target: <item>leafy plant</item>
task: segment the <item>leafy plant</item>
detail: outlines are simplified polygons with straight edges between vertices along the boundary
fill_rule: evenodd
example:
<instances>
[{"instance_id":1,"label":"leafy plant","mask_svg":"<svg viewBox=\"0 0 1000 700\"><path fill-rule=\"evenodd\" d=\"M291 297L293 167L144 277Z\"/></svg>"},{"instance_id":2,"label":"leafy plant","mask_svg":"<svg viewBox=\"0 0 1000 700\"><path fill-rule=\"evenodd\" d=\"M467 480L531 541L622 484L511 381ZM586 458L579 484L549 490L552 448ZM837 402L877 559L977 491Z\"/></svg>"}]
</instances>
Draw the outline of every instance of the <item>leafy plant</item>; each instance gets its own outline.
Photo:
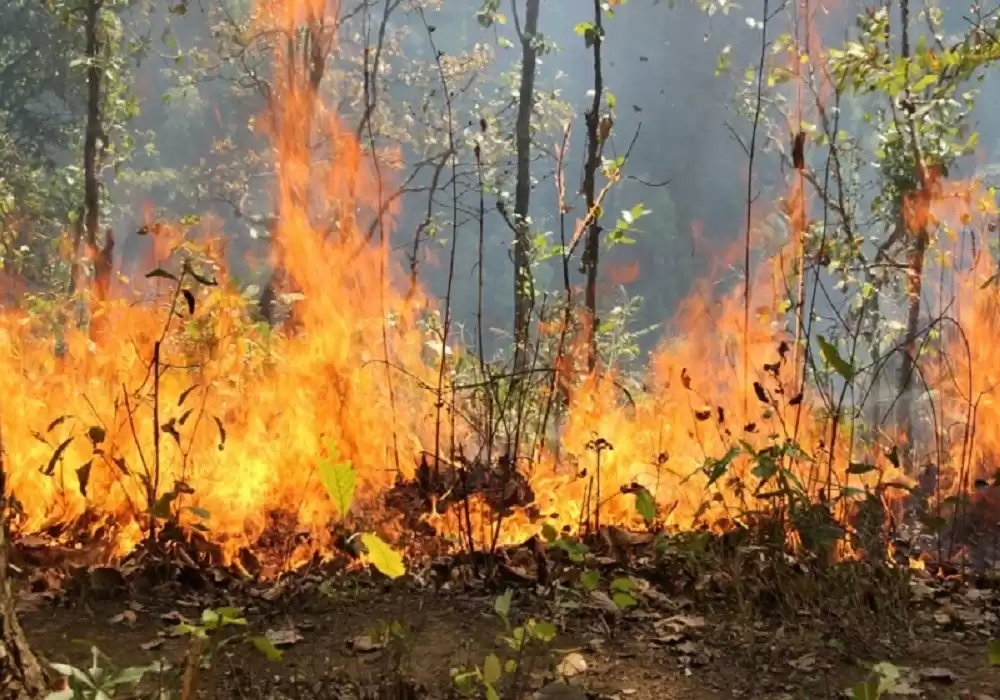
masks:
<instances>
[{"instance_id":1,"label":"leafy plant","mask_svg":"<svg viewBox=\"0 0 1000 700\"><path fill-rule=\"evenodd\" d=\"M149 675L161 675L171 667L164 662L157 662L144 666L127 667L123 669L115 669L110 664L110 660L96 647L91 647L91 664L86 668L79 668L68 664L54 663L50 664L51 668L64 679L65 687L46 696L46 700L109 700L118 696L123 687L128 692L133 689Z\"/></svg>"},{"instance_id":2,"label":"leafy plant","mask_svg":"<svg viewBox=\"0 0 1000 700\"><path fill-rule=\"evenodd\" d=\"M504 697L520 698L524 693L524 682L529 679L540 653L556 638L558 631L553 623L530 618L522 625L514 625L510 619L513 591L509 589L494 601L494 610L503 623L505 630L496 638L502 649L486 656L482 664L471 669L456 669L452 671L452 680L457 691L464 697L473 697L481 687L488 700L499 700L501 684L506 684L508 693ZM505 658L501 659L501 652Z\"/></svg>"},{"instance_id":3,"label":"leafy plant","mask_svg":"<svg viewBox=\"0 0 1000 700\"><path fill-rule=\"evenodd\" d=\"M318 466L321 478L329 496L342 518L346 518L353 504L357 481L356 471L349 459L339 459L339 449L329 441L326 446L327 456L321 459ZM394 550L376 534L366 532L353 534L350 538L359 537L365 549L369 562L382 574L392 579L402 577L407 571L401 555Z\"/></svg>"}]
</instances>

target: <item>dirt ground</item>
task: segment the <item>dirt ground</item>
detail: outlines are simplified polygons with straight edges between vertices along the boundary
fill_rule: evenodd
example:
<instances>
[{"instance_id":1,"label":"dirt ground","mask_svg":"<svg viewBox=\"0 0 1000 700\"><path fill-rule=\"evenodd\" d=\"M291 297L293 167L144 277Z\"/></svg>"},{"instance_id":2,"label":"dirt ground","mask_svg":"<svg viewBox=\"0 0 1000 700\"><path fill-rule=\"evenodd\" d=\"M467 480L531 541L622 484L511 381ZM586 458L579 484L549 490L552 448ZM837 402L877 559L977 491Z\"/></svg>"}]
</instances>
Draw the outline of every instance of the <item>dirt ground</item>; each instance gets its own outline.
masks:
<instances>
[{"instance_id":1,"label":"dirt ground","mask_svg":"<svg viewBox=\"0 0 1000 700\"><path fill-rule=\"evenodd\" d=\"M382 678L404 676L416 680L432 698L451 697L450 670L477 664L494 649L503 626L492 608L495 595L480 591L421 590L411 585L344 581L340 585L293 594L272 590L185 593L175 584L139 593L79 597L57 604L27 594L21 610L23 624L36 649L49 661L85 665L93 644L122 667L162 658L181 665L189 640L169 632L183 618L196 621L206 606L237 605L245 610L251 629L287 643L282 661L270 662L246 644L223 650L205 687L213 688L205 697L342 697L324 690L338 677L373 686ZM575 603L557 605L525 591L516 595L513 608L520 614L560 620L561 634L535 665L531 689L545 688L566 656L575 652L586 661L582 671L575 656L571 681L590 697L647 700L785 699L845 697L845 690L867 677L865 662L889 661L902 668L892 696L981 700L1000 698L1000 669L988 666L988 638L1000 636L995 613L1000 607L996 590L926 595L931 602L914 615L905 645L883 639L881 652L860 652L806 621L754 622L742 637L732 635L734 611L705 610L660 594L649 597L626 617ZM403 622L408 630L405 644L383 647L375 631L382 622Z\"/></svg>"}]
</instances>

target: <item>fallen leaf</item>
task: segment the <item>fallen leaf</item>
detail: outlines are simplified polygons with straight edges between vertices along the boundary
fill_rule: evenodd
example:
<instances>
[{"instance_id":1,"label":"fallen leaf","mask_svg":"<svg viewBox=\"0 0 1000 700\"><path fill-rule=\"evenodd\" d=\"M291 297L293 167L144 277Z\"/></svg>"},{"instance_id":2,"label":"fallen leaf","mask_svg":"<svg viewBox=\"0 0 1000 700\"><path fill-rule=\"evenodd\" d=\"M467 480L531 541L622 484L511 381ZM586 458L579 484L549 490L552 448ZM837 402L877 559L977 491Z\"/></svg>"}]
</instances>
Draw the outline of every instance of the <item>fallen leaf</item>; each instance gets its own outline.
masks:
<instances>
[{"instance_id":1,"label":"fallen leaf","mask_svg":"<svg viewBox=\"0 0 1000 700\"><path fill-rule=\"evenodd\" d=\"M805 671L809 671L814 669L817 660L815 654L806 654L795 659L788 661L789 665L798 670Z\"/></svg>"},{"instance_id":2,"label":"fallen leaf","mask_svg":"<svg viewBox=\"0 0 1000 700\"><path fill-rule=\"evenodd\" d=\"M371 635L367 634L362 634L348 641L348 645L349 649L357 653L370 653L381 649L386 645L383 641L375 638Z\"/></svg>"},{"instance_id":3,"label":"fallen leaf","mask_svg":"<svg viewBox=\"0 0 1000 700\"><path fill-rule=\"evenodd\" d=\"M597 606L607 612L617 613L619 612L619 608L611 598L611 597L602 591L595 590L591 592L590 596L593 602L597 604Z\"/></svg>"},{"instance_id":4,"label":"fallen leaf","mask_svg":"<svg viewBox=\"0 0 1000 700\"><path fill-rule=\"evenodd\" d=\"M930 667L932 668L919 669L918 673L921 680L943 683L951 683L955 681L955 675L951 670L940 667Z\"/></svg>"},{"instance_id":5,"label":"fallen leaf","mask_svg":"<svg viewBox=\"0 0 1000 700\"><path fill-rule=\"evenodd\" d=\"M564 657L557 667L557 671L563 678L570 678L585 672L587 669L587 662L580 653L572 652Z\"/></svg>"},{"instance_id":6,"label":"fallen leaf","mask_svg":"<svg viewBox=\"0 0 1000 700\"><path fill-rule=\"evenodd\" d=\"M700 653L704 650L699 644L689 641L687 641L677 646L677 650L683 654L690 655L695 655Z\"/></svg>"},{"instance_id":7,"label":"fallen leaf","mask_svg":"<svg viewBox=\"0 0 1000 700\"><path fill-rule=\"evenodd\" d=\"M678 631L689 629L699 629L704 627L706 623L704 618L700 616L679 614L665 619L657 624L657 626L666 626Z\"/></svg>"},{"instance_id":8,"label":"fallen leaf","mask_svg":"<svg viewBox=\"0 0 1000 700\"><path fill-rule=\"evenodd\" d=\"M137 614L131 610L125 610L123 612L113 616L109 620L109 624L118 624L125 622L132 624L136 622L137 618Z\"/></svg>"},{"instance_id":9,"label":"fallen leaf","mask_svg":"<svg viewBox=\"0 0 1000 700\"><path fill-rule=\"evenodd\" d=\"M910 587L911 595L914 600L925 600L933 597L936 593L935 589L920 581L912 581Z\"/></svg>"},{"instance_id":10,"label":"fallen leaf","mask_svg":"<svg viewBox=\"0 0 1000 700\"><path fill-rule=\"evenodd\" d=\"M163 638L156 638L154 639L140 644L140 648L145 651L150 651L159 648L163 643Z\"/></svg>"},{"instance_id":11,"label":"fallen leaf","mask_svg":"<svg viewBox=\"0 0 1000 700\"><path fill-rule=\"evenodd\" d=\"M265 632L265 637L277 648L290 646L304 639L294 628L276 631L269 629Z\"/></svg>"}]
</instances>

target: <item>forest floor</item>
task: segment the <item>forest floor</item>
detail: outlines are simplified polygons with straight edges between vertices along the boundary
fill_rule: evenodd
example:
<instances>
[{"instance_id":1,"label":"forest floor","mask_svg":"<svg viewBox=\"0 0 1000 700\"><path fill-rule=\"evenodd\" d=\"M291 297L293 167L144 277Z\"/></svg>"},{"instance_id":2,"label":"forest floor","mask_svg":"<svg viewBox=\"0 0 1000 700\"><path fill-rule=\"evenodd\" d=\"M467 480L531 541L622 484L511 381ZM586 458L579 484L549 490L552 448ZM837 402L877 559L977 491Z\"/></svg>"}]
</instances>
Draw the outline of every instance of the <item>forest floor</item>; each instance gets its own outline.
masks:
<instances>
[{"instance_id":1,"label":"forest floor","mask_svg":"<svg viewBox=\"0 0 1000 700\"><path fill-rule=\"evenodd\" d=\"M997 589L941 580L919 573L902 585L909 588L905 609L868 601L883 612L859 611L856 596L768 612L758 593L719 600L639 579L639 605L626 613L613 611L602 594L554 596L526 586L514 596L511 618L522 620L529 616L556 622L561 634L540 651L526 686L548 700L591 698L649 700L782 699L846 697L847 689L871 677L872 663L891 662L899 678L886 681L886 696L976 700L1000 699L1000 667L990 667L989 639L1000 637L1000 593ZM452 669L479 666L489 652L503 652L496 638L504 626L494 609L495 596L480 584L432 586L400 581L376 583L368 574L349 574L330 579L291 577L281 585L227 585L195 587L174 582L140 591L91 587L72 596L23 592L20 617L32 644L47 661L85 666L94 645L121 667L164 659L181 666L191 639L171 633L179 621L198 621L204 608L227 605L243 609L253 634L267 633L285 652L281 661L270 662L246 643L222 649L201 687L214 687L208 698L444 698L453 696ZM385 644L379 625L400 622L406 630L405 641ZM374 688L406 678L405 690L378 693ZM563 681L580 690L570 696Z\"/></svg>"}]
</instances>

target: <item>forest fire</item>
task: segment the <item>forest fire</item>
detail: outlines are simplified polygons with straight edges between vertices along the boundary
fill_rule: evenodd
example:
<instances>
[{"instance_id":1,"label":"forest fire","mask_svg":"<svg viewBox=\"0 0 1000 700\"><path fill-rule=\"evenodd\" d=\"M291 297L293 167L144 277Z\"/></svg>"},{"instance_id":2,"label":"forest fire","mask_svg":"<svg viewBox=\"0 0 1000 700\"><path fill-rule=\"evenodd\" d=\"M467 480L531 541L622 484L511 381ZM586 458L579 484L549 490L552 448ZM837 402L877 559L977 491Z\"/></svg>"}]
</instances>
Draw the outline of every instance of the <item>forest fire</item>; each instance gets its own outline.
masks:
<instances>
[{"instance_id":1,"label":"forest fire","mask_svg":"<svg viewBox=\"0 0 1000 700\"><path fill-rule=\"evenodd\" d=\"M412 480L428 454L456 463L459 445L472 462L485 460L486 446L476 421L467 417L457 367L476 353L461 347L427 360L428 342L442 348L438 304L419 292L403 294L387 231L392 213L381 210L392 153L377 153L381 167L373 166L354 130L345 128L312 90L302 56L277 56L281 82L267 126L280 164L274 265L281 270L293 322L272 333L251 321L248 300L229 285L221 235L208 227L159 226L149 231L156 255L144 280L121 280L111 300L92 305L101 336L76 326L76 308L5 313L0 324L0 392L15 399L2 410L3 440L18 535L47 534L59 542L98 537L106 561L132 552L151 531L174 519L232 560L241 549L278 549L287 568L333 550L338 528L370 527L406 539L399 512L385 506L384 497L400 480ZM696 289L675 320L682 334L665 340L653 355L642 395L625 396L613 373L565 379L571 391L555 449L540 437L514 464L532 493L531 508L515 507L503 520L500 542L519 542L540 531L543 524L575 530L588 523L644 528L651 519L666 528L726 527L781 494L810 500L861 499L878 483L909 482L878 429L861 435L846 403L831 405L826 394L803 384L793 341L781 318L785 264L768 264L757 271L749 301L740 289L720 299ZM942 251L935 265L954 288L954 333L942 330L948 362L928 363L927 374L941 398L937 410L946 421L935 460L962 475L950 489L968 489L1000 452L999 436L970 426L997 423L995 335L998 328L995 292L982 286L996 266L987 250L979 250L972 265L959 236L953 252ZM960 183L962 208L946 186L926 203L939 220L958 217L959 227L994 214L986 193ZM325 1L259 3L257 21L278 29L323 20ZM473 494L469 508L425 514L438 533L455 535L465 517L475 533L489 532L494 514L484 498ZM323 475L326 466L350 462L357 479L351 513L340 513ZM855 374L854 362L824 349L812 361L845 374ZM639 487L652 495L657 514L649 519L635 506ZM384 234L371 241L358 221L377 220ZM317 133L329 144L328 159L310 155ZM778 258L800 255L793 240Z\"/></svg>"}]
</instances>

